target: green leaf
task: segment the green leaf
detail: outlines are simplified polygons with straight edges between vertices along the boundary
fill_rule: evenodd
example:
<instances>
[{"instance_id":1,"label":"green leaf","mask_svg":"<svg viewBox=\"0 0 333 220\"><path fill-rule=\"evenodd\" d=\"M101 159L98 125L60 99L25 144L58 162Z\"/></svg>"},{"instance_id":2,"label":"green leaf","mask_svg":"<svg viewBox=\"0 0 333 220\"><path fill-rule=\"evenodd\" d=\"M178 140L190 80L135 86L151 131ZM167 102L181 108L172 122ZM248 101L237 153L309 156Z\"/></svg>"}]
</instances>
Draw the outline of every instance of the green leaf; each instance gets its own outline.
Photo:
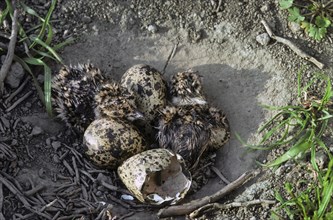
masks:
<instances>
[{"instance_id":1,"label":"green leaf","mask_svg":"<svg viewBox=\"0 0 333 220\"><path fill-rule=\"evenodd\" d=\"M326 28L330 26L331 22L329 19L323 16L317 16L315 20L315 24L320 28Z\"/></svg>"},{"instance_id":2,"label":"green leaf","mask_svg":"<svg viewBox=\"0 0 333 220\"><path fill-rule=\"evenodd\" d=\"M47 111L50 117L52 117L52 111L51 92L51 70L49 66L43 61L41 59L33 58L28 57L30 58L25 58L24 61L29 64L36 65L40 65L44 67L44 103Z\"/></svg>"},{"instance_id":3,"label":"green leaf","mask_svg":"<svg viewBox=\"0 0 333 220\"><path fill-rule=\"evenodd\" d=\"M45 64L44 67L44 87L45 103L46 109L50 117L52 117L52 110L51 93L51 83L52 79L51 75L51 71L50 67Z\"/></svg>"},{"instance_id":4,"label":"green leaf","mask_svg":"<svg viewBox=\"0 0 333 220\"><path fill-rule=\"evenodd\" d=\"M293 0L280 0L279 3L280 7L282 10L287 9L291 7L293 3Z\"/></svg>"},{"instance_id":5,"label":"green leaf","mask_svg":"<svg viewBox=\"0 0 333 220\"><path fill-rule=\"evenodd\" d=\"M58 54L48 45L40 39L37 37L32 36L31 38L30 36L31 40L32 40L37 43L44 47L45 48L56 58L58 62L62 63L62 60Z\"/></svg>"},{"instance_id":6,"label":"green leaf","mask_svg":"<svg viewBox=\"0 0 333 220\"><path fill-rule=\"evenodd\" d=\"M324 196L321 203L320 204L318 212L319 217L321 217L326 213L324 213L326 209L327 208L330 201L331 201L331 197L333 192L333 180L329 181L324 184L323 195Z\"/></svg>"},{"instance_id":7,"label":"green leaf","mask_svg":"<svg viewBox=\"0 0 333 220\"><path fill-rule=\"evenodd\" d=\"M293 8L289 8L288 11L290 15L288 16L288 20L291 21L298 23L302 23L300 22L304 21L305 17L300 14L300 12L299 8L295 7L291 7Z\"/></svg>"},{"instance_id":8,"label":"green leaf","mask_svg":"<svg viewBox=\"0 0 333 220\"><path fill-rule=\"evenodd\" d=\"M1 26L3 22L6 18L9 12L9 10L10 6L8 5L6 5L6 8L2 11L0 11L0 24Z\"/></svg>"},{"instance_id":9,"label":"green leaf","mask_svg":"<svg viewBox=\"0 0 333 220\"><path fill-rule=\"evenodd\" d=\"M311 131L307 131L307 133L303 135L301 139L295 144L285 153L284 154L273 161L269 163L264 165L264 166L269 167L277 166L288 160L292 159L300 153L304 152L308 149L313 145L308 139L310 136Z\"/></svg>"},{"instance_id":10,"label":"green leaf","mask_svg":"<svg viewBox=\"0 0 333 220\"><path fill-rule=\"evenodd\" d=\"M64 41L60 43L53 46L53 49L56 51L64 47L65 46L70 44L74 42L74 38L70 37L71 38L68 38Z\"/></svg>"},{"instance_id":11,"label":"green leaf","mask_svg":"<svg viewBox=\"0 0 333 220\"><path fill-rule=\"evenodd\" d=\"M324 36L325 38L326 32L327 34L327 29L325 28L318 28L316 25L310 24L310 29L309 27L308 32L309 36L318 41L320 41Z\"/></svg>"},{"instance_id":12,"label":"green leaf","mask_svg":"<svg viewBox=\"0 0 333 220\"><path fill-rule=\"evenodd\" d=\"M57 0L52 0L51 5L46 15L45 19L42 20L43 24L41 29L37 37L38 38L42 39L44 35L46 29L49 25L49 22L52 14L55 8ZM33 48L35 46L36 42L34 41L29 47L29 48ZM49 35L48 38L50 37ZM48 43L48 40L47 41Z\"/></svg>"},{"instance_id":13,"label":"green leaf","mask_svg":"<svg viewBox=\"0 0 333 220\"><path fill-rule=\"evenodd\" d=\"M306 31L308 31L310 27L310 23L306 21L302 21L301 24L301 28L302 28Z\"/></svg>"},{"instance_id":14,"label":"green leaf","mask_svg":"<svg viewBox=\"0 0 333 220\"><path fill-rule=\"evenodd\" d=\"M29 14L37 17L41 20L44 21L44 19L38 15L36 11L23 3L24 2L20 2L21 5L24 10L25 11Z\"/></svg>"}]
</instances>

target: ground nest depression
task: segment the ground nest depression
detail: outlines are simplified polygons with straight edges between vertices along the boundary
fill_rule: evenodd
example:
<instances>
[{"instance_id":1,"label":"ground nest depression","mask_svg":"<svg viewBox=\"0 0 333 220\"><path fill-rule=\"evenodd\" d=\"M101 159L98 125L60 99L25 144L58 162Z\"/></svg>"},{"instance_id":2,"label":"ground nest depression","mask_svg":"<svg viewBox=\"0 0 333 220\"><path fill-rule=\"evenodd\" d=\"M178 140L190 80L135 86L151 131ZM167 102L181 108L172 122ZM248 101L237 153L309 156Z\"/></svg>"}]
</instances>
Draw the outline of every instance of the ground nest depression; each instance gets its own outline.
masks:
<instances>
[{"instance_id":1,"label":"ground nest depression","mask_svg":"<svg viewBox=\"0 0 333 220\"><path fill-rule=\"evenodd\" d=\"M276 1L238 1L235 5L219 1L187 1L183 3L176 1L125 1L121 3L114 1L62 1L58 0L53 17L56 40L61 41L69 37L75 37L75 42L65 47L60 54L66 65L76 65L80 63L92 63L118 82L124 72L135 64L147 64L162 72L167 80L175 73L190 69L197 71L202 77L204 92L210 104L223 110L229 120L231 131L231 140L215 154L206 155L196 173L189 193L181 203L185 203L211 195L225 187L228 182L219 175L222 174L230 183L248 171L259 168L256 161L266 161L266 154L260 151L250 152L243 148L241 142L236 138L236 134L249 143L257 143L261 138L255 131L273 114L261 108L261 104L282 106L293 102L296 89L295 79L298 63L307 64L284 46L275 43L263 46L254 38L265 31L259 21L263 18L269 19L270 25L283 28L277 34L291 35L282 14L278 13L274 16L278 10ZM47 115L27 72L19 82L23 89L12 98L15 89L6 84L6 92L0 103L0 203L0 219L157 219L159 208L149 206L126 198L129 193L115 172L94 167L82 154L82 140L69 131L63 122ZM275 199L269 190L275 185L264 178L257 183L250 182L218 201L252 201L258 199ZM268 219L270 204L249 207L231 208L215 214L215 219ZM40 0L30 6L43 14L49 6L48 1ZM312 54L322 49L312 42L301 44L305 47L315 45ZM52 65L53 75L57 74L60 65ZM321 51L322 55L333 53L326 48ZM37 77L42 85L43 77Z\"/></svg>"}]
</instances>

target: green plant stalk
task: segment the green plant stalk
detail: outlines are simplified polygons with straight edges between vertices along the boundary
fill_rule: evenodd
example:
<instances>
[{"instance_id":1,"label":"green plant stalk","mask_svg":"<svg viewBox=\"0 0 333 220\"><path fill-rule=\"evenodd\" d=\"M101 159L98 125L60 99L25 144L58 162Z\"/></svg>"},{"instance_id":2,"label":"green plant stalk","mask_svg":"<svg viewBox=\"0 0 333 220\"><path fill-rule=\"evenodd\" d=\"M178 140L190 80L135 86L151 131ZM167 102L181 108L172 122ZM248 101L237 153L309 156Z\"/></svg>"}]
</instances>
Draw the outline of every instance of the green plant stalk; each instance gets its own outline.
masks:
<instances>
[{"instance_id":1,"label":"green plant stalk","mask_svg":"<svg viewBox=\"0 0 333 220\"><path fill-rule=\"evenodd\" d=\"M55 8L56 2L57 2L56 0L52 0L51 3L51 5L48 11L44 20L44 22L42 19L43 24L41 29L36 39L40 39L44 36L46 28L48 28L48 35L46 40L46 44L49 45L52 39L53 34L52 29L52 28L49 24L50 19L53 12ZM33 42L29 47L30 49L34 47L38 42L33 41Z\"/></svg>"}]
</instances>

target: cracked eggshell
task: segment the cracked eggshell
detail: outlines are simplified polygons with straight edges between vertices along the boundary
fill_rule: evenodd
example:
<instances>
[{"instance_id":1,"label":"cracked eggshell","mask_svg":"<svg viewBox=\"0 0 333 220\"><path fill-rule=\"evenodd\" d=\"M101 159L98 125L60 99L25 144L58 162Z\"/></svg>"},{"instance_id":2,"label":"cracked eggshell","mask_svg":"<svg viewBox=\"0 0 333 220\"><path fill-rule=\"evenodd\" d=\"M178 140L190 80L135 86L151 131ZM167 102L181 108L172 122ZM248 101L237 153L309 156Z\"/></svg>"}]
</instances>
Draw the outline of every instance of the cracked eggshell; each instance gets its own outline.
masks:
<instances>
[{"instance_id":1,"label":"cracked eggshell","mask_svg":"<svg viewBox=\"0 0 333 220\"><path fill-rule=\"evenodd\" d=\"M134 126L123 121L118 119L108 119L104 118L102 119L98 119L92 122L85 131L83 141L85 149L85 153L88 158L97 166L104 168L108 168L113 169L117 168L121 163L130 157L141 152L145 150L146 148L145 142L142 136L139 132Z\"/></svg>"},{"instance_id":2,"label":"cracked eggshell","mask_svg":"<svg viewBox=\"0 0 333 220\"><path fill-rule=\"evenodd\" d=\"M190 188L192 180L190 172L186 168L185 163L181 156L172 152L168 149L152 149L133 156L125 161L122 165L118 167L118 173L122 181L130 191L139 201L155 205L168 204L175 204L184 198Z\"/></svg>"}]
</instances>

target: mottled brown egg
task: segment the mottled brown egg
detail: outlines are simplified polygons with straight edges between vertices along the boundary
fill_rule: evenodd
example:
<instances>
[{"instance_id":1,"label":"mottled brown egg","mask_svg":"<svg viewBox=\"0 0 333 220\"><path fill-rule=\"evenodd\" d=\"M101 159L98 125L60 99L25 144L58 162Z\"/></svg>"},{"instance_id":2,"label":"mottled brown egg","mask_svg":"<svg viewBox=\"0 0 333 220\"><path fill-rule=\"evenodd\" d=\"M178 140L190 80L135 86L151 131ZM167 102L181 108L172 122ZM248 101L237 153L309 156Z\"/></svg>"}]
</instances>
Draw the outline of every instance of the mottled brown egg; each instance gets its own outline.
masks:
<instances>
[{"instance_id":1,"label":"mottled brown egg","mask_svg":"<svg viewBox=\"0 0 333 220\"><path fill-rule=\"evenodd\" d=\"M145 114L145 120L140 124L143 128L150 136L153 131L155 117L157 116L159 110L163 108L166 104L166 93L167 89L165 80L160 72L154 68L148 65L143 64L139 64L132 67L125 72L121 79L121 85L126 88L132 93L136 96L136 105L139 111Z\"/></svg>"},{"instance_id":2,"label":"mottled brown egg","mask_svg":"<svg viewBox=\"0 0 333 220\"><path fill-rule=\"evenodd\" d=\"M121 163L130 157L143 151L147 148L146 147L144 139L138 130L131 124L123 120L114 118L101 118L103 119L98 119L92 122L86 130L84 134L84 138L85 153L88 158L96 165L103 168L107 168L114 169L118 167Z\"/></svg>"},{"instance_id":3,"label":"mottled brown egg","mask_svg":"<svg viewBox=\"0 0 333 220\"><path fill-rule=\"evenodd\" d=\"M191 185L191 177L190 173L187 169L184 161L181 156L166 149L154 149L145 151L126 160L118 169L118 173L122 181L133 195L140 201L146 203L155 205L168 204L175 204L185 197Z\"/></svg>"}]
</instances>

